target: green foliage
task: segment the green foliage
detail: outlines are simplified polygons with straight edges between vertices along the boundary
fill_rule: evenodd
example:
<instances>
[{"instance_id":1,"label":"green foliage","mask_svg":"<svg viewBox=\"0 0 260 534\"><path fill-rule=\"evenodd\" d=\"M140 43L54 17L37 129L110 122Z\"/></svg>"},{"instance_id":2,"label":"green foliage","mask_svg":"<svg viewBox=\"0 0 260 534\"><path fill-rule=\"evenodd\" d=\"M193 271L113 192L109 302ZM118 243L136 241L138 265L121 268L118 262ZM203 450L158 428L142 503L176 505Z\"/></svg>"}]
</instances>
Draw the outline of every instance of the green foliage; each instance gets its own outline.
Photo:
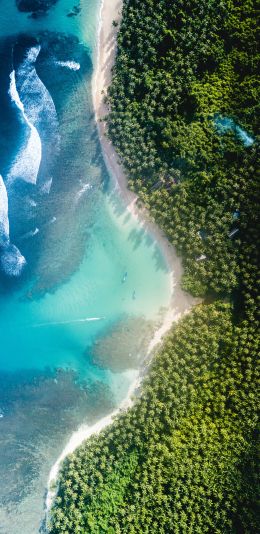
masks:
<instances>
[{"instance_id":1,"label":"green foliage","mask_svg":"<svg viewBox=\"0 0 260 534\"><path fill-rule=\"evenodd\" d=\"M250 464L257 464L256 449L254 442L258 406L256 390L260 372L256 362L260 342L249 321L234 327L231 305L216 303L211 305L201 305L182 321L168 338L161 352L157 355L144 385L142 396L135 404L134 408L122 415L99 438L93 438L66 461L61 475L59 494L53 513L53 534L65 531L71 533L105 533L112 526L115 533L160 533L169 532L212 533L257 532L257 524L254 509L248 509L257 493L256 483L249 468Z\"/></svg>"},{"instance_id":2,"label":"green foliage","mask_svg":"<svg viewBox=\"0 0 260 534\"><path fill-rule=\"evenodd\" d=\"M245 244L256 225L245 205L251 188L257 189L257 147L259 100L259 91L257 53L257 11L251 1L224 1L193 0L189 2L147 1L124 1L124 16L118 40L118 55L109 99L111 110L108 120L109 134L128 172L132 186L184 258L184 288L196 295L217 294L232 294L238 285L243 285L241 263L245 263ZM240 138L230 131L220 136L214 123L215 114L226 117L232 117L235 123L246 130L255 140L253 146L245 148ZM239 221L232 218L236 208L240 211ZM229 235L235 227L240 230L233 239ZM208 237L204 240L197 237L200 229Z\"/></svg>"},{"instance_id":3,"label":"green foliage","mask_svg":"<svg viewBox=\"0 0 260 534\"><path fill-rule=\"evenodd\" d=\"M93 437L65 462L60 479L59 493L54 506L51 532L71 534L107 533L114 534L249 534L257 532L260 518L257 514L258 476L259 344L257 313L259 306L259 261L257 247L259 243L257 160L258 129L257 114L259 91L257 84L257 27L256 8L252 0L125 0L122 23L118 39L118 54L109 96L110 112L108 119L109 134L128 172L130 184L184 259L183 287L196 295L206 296L205 303L197 307L174 328L153 362L139 398L132 409L123 414L99 437ZM253 138L254 144L244 146L235 128L221 133L215 125L216 116L230 118Z\"/></svg>"}]
</instances>

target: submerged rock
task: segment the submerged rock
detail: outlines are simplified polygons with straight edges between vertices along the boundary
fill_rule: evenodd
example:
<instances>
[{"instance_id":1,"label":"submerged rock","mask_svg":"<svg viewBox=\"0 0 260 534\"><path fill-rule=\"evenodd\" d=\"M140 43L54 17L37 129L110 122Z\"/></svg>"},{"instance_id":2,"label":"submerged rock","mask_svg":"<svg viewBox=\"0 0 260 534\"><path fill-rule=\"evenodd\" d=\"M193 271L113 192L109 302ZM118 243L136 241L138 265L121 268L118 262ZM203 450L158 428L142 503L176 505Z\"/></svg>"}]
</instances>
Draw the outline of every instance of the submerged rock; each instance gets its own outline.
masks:
<instances>
[{"instance_id":1,"label":"submerged rock","mask_svg":"<svg viewBox=\"0 0 260 534\"><path fill-rule=\"evenodd\" d=\"M56 4L58 0L16 0L16 4L19 11L24 12L32 12L36 13L37 12L46 13L52 6Z\"/></svg>"},{"instance_id":2,"label":"submerged rock","mask_svg":"<svg viewBox=\"0 0 260 534\"><path fill-rule=\"evenodd\" d=\"M71 11L67 14L67 17L74 17L78 15L81 11L81 9L80 5L75 5Z\"/></svg>"},{"instance_id":3,"label":"submerged rock","mask_svg":"<svg viewBox=\"0 0 260 534\"><path fill-rule=\"evenodd\" d=\"M94 364L101 368L109 369L114 372L121 372L126 370L138 368L147 354L149 345L155 326L154 321L149 321L142 317L126 317L110 328L95 344L91 352L91 359Z\"/></svg>"},{"instance_id":4,"label":"submerged rock","mask_svg":"<svg viewBox=\"0 0 260 534\"><path fill-rule=\"evenodd\" d=\"M44 17L48 16L47 15L47 12L43 10L39 10L41 11L32 12L29 16L28 14L28 18L37 19Z\"/></svg>"}]
</instances>

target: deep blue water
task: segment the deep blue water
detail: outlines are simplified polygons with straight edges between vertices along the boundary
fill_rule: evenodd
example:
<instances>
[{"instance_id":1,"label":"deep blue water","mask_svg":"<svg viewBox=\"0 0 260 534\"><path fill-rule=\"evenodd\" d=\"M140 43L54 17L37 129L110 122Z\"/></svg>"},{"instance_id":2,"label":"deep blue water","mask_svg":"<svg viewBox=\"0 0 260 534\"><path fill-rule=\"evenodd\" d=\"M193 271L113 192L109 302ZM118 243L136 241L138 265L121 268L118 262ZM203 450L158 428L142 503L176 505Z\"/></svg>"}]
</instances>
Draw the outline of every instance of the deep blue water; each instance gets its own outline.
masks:
<instances>
[{"instance_id":1,"label":"deep blue water","mask_svg":"<svg viewBox=\"0 0 260 534\"><path fill-rule=\"evenodd\" d=\"M39 2L37 10L30 12L34 0L2 0L0 18L0 326L0 534L38 533L43 515L44 493L50 468L60 454L70 435L83 421L91 422L111 411L124 397L133 379L152 333L170 299L170 276L164 259L156 242L128 213L114 188L102 157L93 112L91 86L96 49L99 0ZM135 331L143 342L137 348ZM131 356L138 351L139 360ZM115 366L115 353L120 362Z\"/></svg>"}]
</instances>

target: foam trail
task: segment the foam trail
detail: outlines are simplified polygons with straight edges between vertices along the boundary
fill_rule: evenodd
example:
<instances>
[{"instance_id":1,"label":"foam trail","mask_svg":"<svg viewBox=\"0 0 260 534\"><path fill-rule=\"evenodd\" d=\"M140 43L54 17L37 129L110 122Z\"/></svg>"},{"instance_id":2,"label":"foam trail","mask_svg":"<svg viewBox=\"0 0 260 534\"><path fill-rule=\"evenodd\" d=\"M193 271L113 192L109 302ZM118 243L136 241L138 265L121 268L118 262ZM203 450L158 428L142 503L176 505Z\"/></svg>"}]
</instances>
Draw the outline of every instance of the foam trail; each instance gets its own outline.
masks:
<instances>
[{"instance_id":1,"label":"foam trail","mask_svg":"<svg viewBox=\"0 0 260 534\"><path fill-rule=\"evenodd\" d=\"M50 191L52 184L52 178L49 178L44 184L41 189L42 194L43 193L47 193L47 195Z\"/></svg>"},{"instance_id":2,"label":"foam trail","mask_svg":"<svg viewBox=\"0 0 260 534\"><path fill-rule=\"evenodd\" d=\"M81 67L79 63L74 61L56 61L55 63L60 66L68 68L68 69L76 71L80 69L80 67Z\"/></svg>"},{"instance_id":3,"label":"foam trail","mask_svg":"<svg viewBox=\"0 0 260 534\"><path fill-rule=\"evenodd\" d=\"M1 257L1 265L4 272L9 276L18 277L21 273L26 263L26 259L22 255L17 247L9 242L9 243L5 248L3 253Z\"/></svg>"},{"instance_id":4,"label":"foam trail","mask_svg":"<svg viewBox=\"0 0 260 534\"><path fill-rule=\"evenodd\" d=\"M26 261L16 246L11 243L10 244L9 231L8 204L8 197L6 187L1 175L0 176L0 244L2 253L0 259L0 265L3 271L9 276L19 276L25 265Z\"/></svg>"},{"instance_id":5,"label":"foam trail","mask_svg":"<svg viewBox=\"0 0 260 534\"><path fill-rule=\"evenodd\" d=\"M92 187L89 183L85 183L87 184L84 184L80 190L76 193L75 198L75 202L77 203L87 190L91 189Z\"/></svg>"},{"instance_id":6,"label":"foam trail","mask_svg":"<svg viewBox=\"0 0 260 534\"><path fill-rule=\"evenodd\" d=\"M23 103L21 101L16 86L15 71L13 70L10 75L10 86L9 93L12 100L20 110L22 113L24 120L30 129L30 136L27 145L20 150L12 167L8 175L8 182L13 182L16 178L20 178L29 183L36 184L38 174L42 155L42 146L40 137L36 128L29 120L26 115Z\"/></svg>"},{"instance_id":7,"label":"foam trail","mask_svg":"<svg viewBox=\"0 0 260 534\"><path fill-rule=\"evenodd\" d=\"M39 233L39 228L37 227L33 230L29 231L23 235L22 235L20 239L26 239L34 236L38 234L36 233Z\"/></svg>"},{"instance_id":8,"label":"foam trail","mask_svg":"<svg viewBox=\"0 0 260 534\"><path fill-rule=\"evenodd\" d=\"M34 328L50 326L63 325L77 323L82 323L94 321L99 321L105 319L105 317L93 317L89 318L84 318L72 320L62 321L56 322L52 322L40 323L32 326L34 327Z\"/></svg>"},{"instance_id":9,"label":"foam trail","mask_svg":"<svg viewBox=\"0 0 260 534\"><path fill-rule=\"evenodd\" d=\"M8 197L6 189L5 184L1 175L0 176L0 236L1 238L3 234L8 240L9 238L9 228L8 207Z\"/></svg>"},{"instance_id":10,"label":"foam trail","mask_svg":"<svg viewBox=\"0 0 260 534\"><path fill-rule=\"evenodd\" d=\"M24 121L30 129L30 136L27 145L20 150L8 176L8 181L11 182L18 178L35 185L37 181L42 155L42 145L38 130L40 131L50 158L54 158L59 151L60 143L60 137L58 131L58 120L55 105L49 92L37 74L35 67L35 62L40 52L41 47L38 45L30 48L27 53L26 57L17 70L12 72L10 76L10 86L9 93L12 100L21 112L23 117ZM50 179L48 176L45 193L49 193L51 185Z\"/></svg>"},{"instance_id":11,"label":"foam trail","mask_svg":"<svg viewBox=\"0 0 260 534\"><path fill-rule=\"evenodd\" d=\"M41 48L40 45L31 47L27 54L25 61L21 65L18 70L18 78L17 83L20 94L20 97L23 103L26 114L30 122L34 124L44 122L51 123L51 129L54 133L54 137L59 141L59 137L57 134L58 121L55 106L52 98L49 92L37 74L34 64L39 54Z\"/></svg>"},{"instance_id":12,"label":"foam trail","mask_svg":"<svg viewBox=\"0 0 260 534\"><path fill-rule=\"evenodd\" d=\"M56 222L57 219L54 215L50 220L46 222L43 226L47 227L55 222Z\"/></svg>"}]
</instances>

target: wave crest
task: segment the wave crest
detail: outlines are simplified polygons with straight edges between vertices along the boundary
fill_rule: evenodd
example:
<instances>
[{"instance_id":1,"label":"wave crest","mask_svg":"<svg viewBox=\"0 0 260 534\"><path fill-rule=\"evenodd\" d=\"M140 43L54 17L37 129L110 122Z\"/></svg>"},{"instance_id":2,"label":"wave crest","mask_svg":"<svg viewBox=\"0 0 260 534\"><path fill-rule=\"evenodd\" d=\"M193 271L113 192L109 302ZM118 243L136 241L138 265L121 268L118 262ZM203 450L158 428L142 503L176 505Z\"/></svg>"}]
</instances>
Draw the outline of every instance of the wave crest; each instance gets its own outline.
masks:
<instances>
[{"instance_id":1,"label":"wave crest","mask_svg":"<svg viewBox=\"0 0 260 534\"><path fill-rule=\"evenodd\" d=\"M8 197L5 184L1 175L0 176L0 238L4 237L9 239L9 227L8 208Z\"/></svg>"},{"instance_id":2,"label":"wave crest","mask_svg":"<svg viewBox=\"0 0 260 534\"><path fill-rule=\"evenodd\" d=\"M42 156L42 144L41 137L44 139L45 147L51 147L51 156L53 157L59 152L60 140L58 129L58 120L55 106L52 98L49 92L37 74L35 67L35 62L39 54L41 49L40 45L30 47L24 60L16 71L12 71L10 75L10 87L9 92L11 99L20 111L23 117L24 122L30 128L30 136L25 146L20 149L8 175L8 182L12 182L17 179L21 179L34 185L36 185Z\"/></svg>"},{"instance_id":3,"label":"wave crest","mask_svg":"<svg viewBox=\"0 0 260 534\"><path fill-rule=\"evenodd\" d=\"M2 251L0 259L0 264L2 269L6 275L15 277L20 275L26 263L26 261L24 257L16 246L10 243L9 232L8 202L8 196L5 184L1 175L0 176L0 244Z\"/></svg>"},{"instance_id":4,"label":"wave crest","mask_svg":"<svg viewBox=\"0 0 260 534\"><path fill-rule=\"evenodd\" d=\"M9 93L12 100L21 112L25 122L30 129L30 135L27 144L19 151L15 160L8 174L8 183L9 183L19 178L29 183L36 184L41 161L42 149L41 140L38 132L36 128L29 120L25 112L24 106L19 96L16 85L15 71L12 71L10 75L10 86Z\"/></svg>"},{"instance_id":5,"label":"wave crest","mask_svg":"<svg viewBox=\"0 0 260 534\"><path fill-rule=\"evenodd\" d=\"M16 277L20 275L23 269L26 264L26 261L24 257L16 246L10 243L4 248L3 253L1 257L1 266L6 275Z\"/></svg>"},{"instance_id":6,"label":"wave crest","mask_svg":"<svg viewBox=\"0 0 260 534\"><path fill-rule=\"evenodd\" d=\"M63 67L67 68L71 70L75 71L79 70L81 66L78 62L72 61L56 61L55 63L60 66Z\"/></svg>"}]
</instances>

